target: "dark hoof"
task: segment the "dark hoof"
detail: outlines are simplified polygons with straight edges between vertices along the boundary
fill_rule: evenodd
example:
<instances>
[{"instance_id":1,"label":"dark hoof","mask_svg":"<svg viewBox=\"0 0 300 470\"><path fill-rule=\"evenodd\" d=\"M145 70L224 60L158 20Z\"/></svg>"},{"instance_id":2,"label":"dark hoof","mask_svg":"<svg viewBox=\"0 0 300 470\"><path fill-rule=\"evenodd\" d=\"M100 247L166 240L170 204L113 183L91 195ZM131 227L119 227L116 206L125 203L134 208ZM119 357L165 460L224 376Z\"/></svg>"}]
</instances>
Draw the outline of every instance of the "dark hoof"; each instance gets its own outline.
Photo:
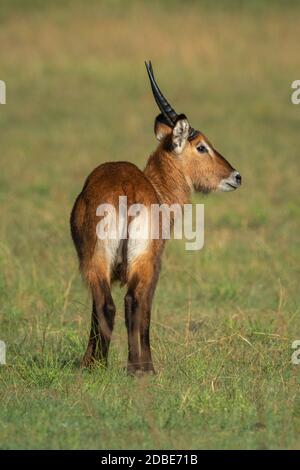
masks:
<instances>
[{"instance_id":1,"label":"dark hoof","mask_svg":"<svg viewBox=\"0 0 300 470\"><path fill-rule=\"evenodd\" d=\"M100 367L105 368L107 367L107 363L104 362L99 359L97 359L94 357L90 357L88 358L84 357L81 362L80 364L80 368L83 369L87 369L91 370L97 367L102 366Z\"/></svg>"},{"instance_id":2,"label":"dark hoof","mask_svg":"<svg viewBox=\"0 0 300 470\"><path fill-rule=\"evenodd\" d=\"M142 377L148 375L155 375L155 371L152 365L148 365L144 367L143 367L136 365L129 364L127 367L127 374L131 376L138 377Z\"/></svg>"},{"instance_id":3,"label":"dark hoof","mask_svg":"<svg viewBox=\"0 0 300 470\"><path fill-rule=\"evenodd\" d=\"M96 361L93 359L89 359L83 358L81 362L80 363L80 368L83 369L90 369L95 368L96 364Z\"/></svg>"}]
</instances>

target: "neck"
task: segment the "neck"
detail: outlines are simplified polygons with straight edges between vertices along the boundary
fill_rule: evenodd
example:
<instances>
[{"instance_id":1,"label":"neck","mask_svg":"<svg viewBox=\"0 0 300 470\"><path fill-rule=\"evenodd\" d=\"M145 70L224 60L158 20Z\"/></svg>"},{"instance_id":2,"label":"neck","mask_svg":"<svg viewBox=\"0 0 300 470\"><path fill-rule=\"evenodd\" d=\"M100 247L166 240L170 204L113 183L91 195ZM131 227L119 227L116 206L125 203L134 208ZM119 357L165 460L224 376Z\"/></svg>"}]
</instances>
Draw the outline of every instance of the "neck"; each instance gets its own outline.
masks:
<instances>
[{"instance_id":1,"label":"neck","mask_svg":"<svg viewBox=\"0 0 300 470\"><path fill-rule=\"evenodd\" d=\"M149 179L157 193L159 198L160 204L179 204L182 206L190 201L191 193L191 189L184 175L181 161L179 158L172 155L160 146L150 157L144 171L145 176Z\"/></svg>"}]
</instances>

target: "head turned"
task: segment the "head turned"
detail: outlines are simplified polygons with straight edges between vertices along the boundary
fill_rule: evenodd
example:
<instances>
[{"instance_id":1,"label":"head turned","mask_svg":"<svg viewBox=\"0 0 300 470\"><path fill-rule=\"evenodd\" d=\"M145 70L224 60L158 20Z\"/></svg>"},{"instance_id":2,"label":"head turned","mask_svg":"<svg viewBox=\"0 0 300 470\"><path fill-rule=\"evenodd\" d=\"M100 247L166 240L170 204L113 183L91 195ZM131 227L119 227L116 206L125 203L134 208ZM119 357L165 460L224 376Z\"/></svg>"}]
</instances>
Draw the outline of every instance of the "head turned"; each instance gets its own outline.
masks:
<instances>
[{"instance_id":1,"label":"head turned","mask_svg":"<svg viewBox=\"0 0 300 470\"><path fill-rule=\"evenodd\" d=\"M213 146L208 140L203 133L191 127L185 114L177 114L160 90L155 79L151 62L149 61L146 66L154 98L161 112L155 119L154 130L156 137L160 143L160 147L166 152L170 153L175 159L180 160L182 170L186 179L192 188L197 191L207 193L213 191L231 191L237 189L241 184L241 175L231 165Z\"/></svg>"}]
</instances>

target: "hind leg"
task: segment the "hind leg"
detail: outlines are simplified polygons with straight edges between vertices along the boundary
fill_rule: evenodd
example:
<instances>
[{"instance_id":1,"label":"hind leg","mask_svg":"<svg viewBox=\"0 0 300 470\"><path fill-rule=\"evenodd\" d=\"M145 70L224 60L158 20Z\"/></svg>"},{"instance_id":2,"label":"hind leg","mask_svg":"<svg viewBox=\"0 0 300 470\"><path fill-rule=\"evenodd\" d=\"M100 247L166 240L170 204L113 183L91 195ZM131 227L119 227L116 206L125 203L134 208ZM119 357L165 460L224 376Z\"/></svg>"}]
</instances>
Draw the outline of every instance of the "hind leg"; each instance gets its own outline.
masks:
<instances>
[{"instance_id":1,"label":"hind leg","mask_svg":"<svg viewBox=\"0 0 300 470\"><path fill-rule=\"evenodd\" d=\"M93 300L92 314L91 319L91 329L87 349L82 361L82 366L87 367L92 366L96 361L100 361L106 366L110 342L114 325L115 313L115 306L111 294L109 283L105 280L96 280L91 284L91 288Z\"/></svg>"},{"instance_id":2,"label":"hind leg","mask_svg":"<svg viewBox=\"0 0 300 470\"><path fill-rule=\"evenodd\" d=\"M128 363L127 370L129 374L139 374L147 372L153 373L154 369L152 361L150 345L150 330L151 308L154 294L159 274L161 250L160 241L156 241L150 250L136 258L129 266L128 279L128 290L125 299L125 319L128 336Z\"/></svg>"}]
</instances>

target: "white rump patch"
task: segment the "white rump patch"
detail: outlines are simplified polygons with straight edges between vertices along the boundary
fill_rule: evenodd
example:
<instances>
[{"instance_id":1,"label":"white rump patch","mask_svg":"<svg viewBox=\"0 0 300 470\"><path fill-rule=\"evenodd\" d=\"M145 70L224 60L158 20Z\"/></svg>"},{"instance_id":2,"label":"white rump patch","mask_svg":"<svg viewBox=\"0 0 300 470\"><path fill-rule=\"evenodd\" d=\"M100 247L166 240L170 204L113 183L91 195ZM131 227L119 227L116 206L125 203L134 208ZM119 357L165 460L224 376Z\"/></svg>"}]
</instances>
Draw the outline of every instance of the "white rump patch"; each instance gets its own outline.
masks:
<instances>
[{"instance_id":1,"label":"white rump patch","mask_svg":"<svg viewBox=\"0 0 300 470\"><path fill-rule=\"evenodd\" d=\"M111 206L102 205L97 212L97 216L103 216L96 226L97 236L96 252L105 259L111 271L114 266L123 262L123 244L127 238L127 262L130 263L147 250L151 233L150 224L151 220L150 216L150 212L143 204L133 204L128 209L127 214L119 210L118 212Z\"/></svg>"},{"instance_id":2,"label":"white rump patch","mask_svg":"<svg viewBox=\"0 0 300 470\"><path fill-rule=\"evenodd\" d=\"M151 222L149 210L144 206L140 204L134 204L129 208L128 213L132 218L128 225L128 244L127 259L129 264L147 250L149 244L150 234L151 233L150 222Z\"/></svg>"}]
</instances>

